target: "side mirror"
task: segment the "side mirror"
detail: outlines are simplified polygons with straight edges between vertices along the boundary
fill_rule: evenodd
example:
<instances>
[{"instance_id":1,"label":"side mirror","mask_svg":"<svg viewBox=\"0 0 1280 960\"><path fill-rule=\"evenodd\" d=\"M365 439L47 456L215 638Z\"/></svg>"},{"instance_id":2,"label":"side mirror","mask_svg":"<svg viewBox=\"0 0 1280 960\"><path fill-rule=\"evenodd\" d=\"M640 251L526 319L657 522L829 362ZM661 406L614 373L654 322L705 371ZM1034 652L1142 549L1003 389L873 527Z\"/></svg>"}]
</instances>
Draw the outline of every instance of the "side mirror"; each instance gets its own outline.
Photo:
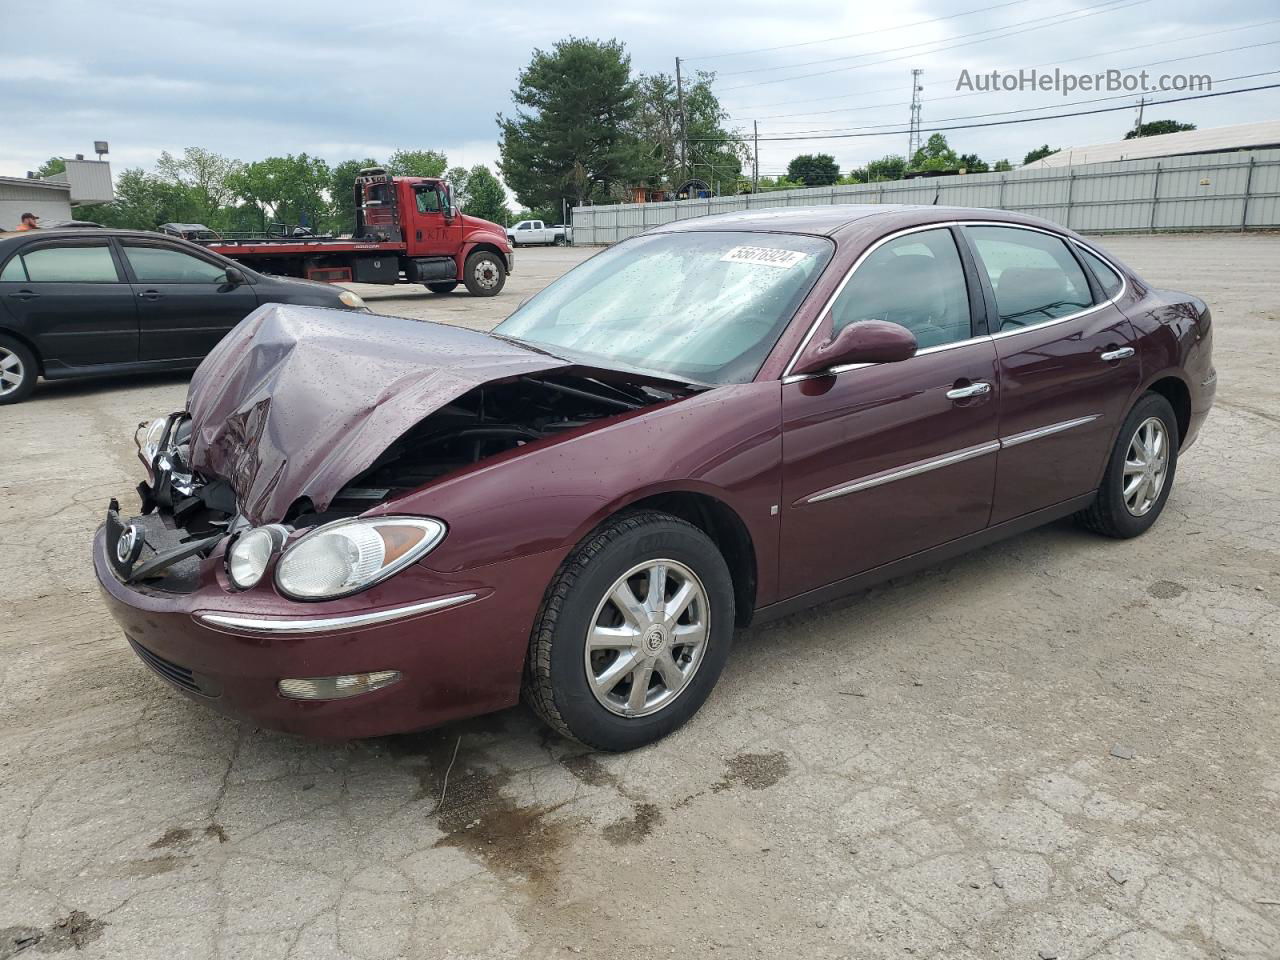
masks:
<instances>
[{"instance_id":1,"label":"side mirror","mask_svg":"<svg viewBox=\"0 0 1280 960\"><path fill-rule=\"evenodd\" d=\"M238 268L234 266L228 266L225 271L226 282L233 286L238 286L247 282L247 278L243 272Z\"/></svg>"},{"instance_id":2,"label":"side mirror","mask_svg":"<svg viewBox=\"0 0 1280 960\"><path fill-rule=\"evenodd\" d=\"M840 329L832 340L805 351L792 371L793 376L826 372L836 367L859 363L886 363L903 361L915 355L918 345L914 333L899 324L876 319L851 323Z\"/></svg>"},{"instance_id":3,"label":"side mirror","mask_svg":"<svg viewBox=\"0 0 1280 960\"><path fill-rule=\"evenodd\" d=\"M450 204L445 209L445 215L447 219L451 220L457 217L458 212L456 206Z\"/></svg>"}]
</instances>

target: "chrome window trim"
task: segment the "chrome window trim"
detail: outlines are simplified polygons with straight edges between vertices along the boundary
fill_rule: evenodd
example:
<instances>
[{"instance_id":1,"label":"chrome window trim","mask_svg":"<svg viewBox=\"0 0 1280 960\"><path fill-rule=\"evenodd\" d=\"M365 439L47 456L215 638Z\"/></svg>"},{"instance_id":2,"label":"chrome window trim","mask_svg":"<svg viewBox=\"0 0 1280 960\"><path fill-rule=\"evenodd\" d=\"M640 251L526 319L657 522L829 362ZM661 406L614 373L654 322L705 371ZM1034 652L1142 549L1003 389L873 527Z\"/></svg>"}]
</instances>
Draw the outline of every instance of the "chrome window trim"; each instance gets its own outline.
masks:
<instances>
[{"instance_id":1,"label":"chrome window trim","mask_svg":"<svg viewBox=\"0 0 1280 960\"><path fill-rule=\"evenodd\" d=\"M1052 230L1035 226L994 220L947 220L924 225L917 225L889 234L875 242L860 255L829 297L785 367L781 379L784 385L820 376L835 375L873 364L853 364L836 367L827 372L795 375L790 372L807 347L854 273L870 255L883 244L899 237L930 229L975 226L996 226L1042 233L1083 249L1096 256L1116 272L1123 282L1121 288L1115 296L1072 314L1045 320L1035 324L978 336L952 343L939 345L918 351L913 357L971 344L981 341L1013 336L1082 317L1113 305L1125 295L1129 287L1127 275L1114 262L1086 243Z\"/></svg>"},{"instance_id":2,"label":"chrome window trim","mask_svg":"<svg viewBox=\"0 0 1280 960\"><path fill-rule=\"evenodd\" d=\"M909 464L904 467L891 469L822 491L807 498L805 502L811 504L837 498L856 492L925 473L999 450L1001 445L999 439L987 442Z\"/></svg>"},{"instance_id":3,"label":"chrome window trim","mask_svg":"<svg viewBox=\"0 0 1280 960\"><path fill-rule=\"evenodd\" d=\"M453 607L477 598L479 594L469 593L381 610L336 617L310 618L270 618L248 617L214 612L197 614L198 620L217 627L271 633L294 634L312 633L379 624L409 616Z\"/></svg>"},{"instance_id":4,"label":"chrome window trim","mask_svg":"<svg viewBox=\"0 0 1280 960\"><path fill-rule=\"evenodd\" d=\"M824 490L805 498L805 503L811 504L822 502L899 480L919 475L990 453L1062 432L1100 419L1101 414L1094 414L1048 425L912 463L900 468L893 468Z\"/></svg>"}]
</instances>

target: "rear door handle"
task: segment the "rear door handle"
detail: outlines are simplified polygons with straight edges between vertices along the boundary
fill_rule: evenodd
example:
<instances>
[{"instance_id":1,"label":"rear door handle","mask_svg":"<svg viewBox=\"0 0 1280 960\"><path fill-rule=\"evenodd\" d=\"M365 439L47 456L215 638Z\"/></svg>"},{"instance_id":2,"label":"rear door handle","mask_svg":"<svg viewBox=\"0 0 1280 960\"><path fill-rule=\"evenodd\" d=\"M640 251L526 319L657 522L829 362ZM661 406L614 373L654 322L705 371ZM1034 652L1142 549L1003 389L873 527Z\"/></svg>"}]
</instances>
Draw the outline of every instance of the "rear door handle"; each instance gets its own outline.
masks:
<instances>
[{"instance_id":1,"label":"rear door handle","mask_svg":"<svg viewBox=\"0 0 1280 960\"><path fill-rule=\"evenodd\" d=\"M1101 354L1101 360L1110 362L1128 358L1134 356L1135 352L1134 348L1130 347L1124 347L1107 351Z\"/></svg>"},{"instance_id":2,"label":"rear door handle","mask_svg":"<svg viewBox=\"0 0 1280 960\"><path fill-rule=\"evenodd\" d=\"M40 295L27 290L22 290L20 291L9 295L11 299L16 299L22 301L27 301L37 299Z\"/></svg>"},{"instance_id":3,"label":"rear door handle","mask_svg":"<svg viewBox=\"0 0 1280 960\"><path fill-rule=\"evenodd\" d=\"M988 383L983 381L977 381L963 387L957 387L948 391L946 395L949 399L958 400L984 395L990 392L992 386Z\"/></svg>"}]
</instances>

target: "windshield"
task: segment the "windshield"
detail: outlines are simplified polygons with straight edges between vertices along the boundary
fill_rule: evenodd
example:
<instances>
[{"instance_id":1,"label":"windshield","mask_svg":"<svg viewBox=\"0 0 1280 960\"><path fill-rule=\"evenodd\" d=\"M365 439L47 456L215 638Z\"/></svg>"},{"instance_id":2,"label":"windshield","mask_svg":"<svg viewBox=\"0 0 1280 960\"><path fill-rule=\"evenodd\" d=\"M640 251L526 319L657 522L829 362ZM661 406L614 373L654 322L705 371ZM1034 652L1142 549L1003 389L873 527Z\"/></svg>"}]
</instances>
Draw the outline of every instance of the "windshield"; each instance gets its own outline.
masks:
<instances>
[{"instance_id":1,"label":"windshield","mask_svg":"<svg viewBox=\"0 0 1280 960\"><path fill-rule=\"evenodd\" d=\"M750 381L835 250L830 240L800 235L697 231L647 235L625 241L595 256L546 288L495 329L495 333L545 347L551 353L570 353L699 382L719 384Z\"/></svg>"}]
</instances>

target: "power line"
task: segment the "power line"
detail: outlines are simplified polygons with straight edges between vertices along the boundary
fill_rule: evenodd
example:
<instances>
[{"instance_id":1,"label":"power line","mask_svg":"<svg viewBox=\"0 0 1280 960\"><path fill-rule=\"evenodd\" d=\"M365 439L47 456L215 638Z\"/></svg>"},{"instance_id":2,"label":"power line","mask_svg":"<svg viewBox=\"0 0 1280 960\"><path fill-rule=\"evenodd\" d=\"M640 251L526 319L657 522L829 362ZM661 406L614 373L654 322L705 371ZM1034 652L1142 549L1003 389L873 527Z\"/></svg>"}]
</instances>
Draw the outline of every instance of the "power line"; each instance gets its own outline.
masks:
<instances>
[{"instance_id":1,"label":"power line","mask_svg":"<svg viewBox=\"0 0 1280 960\"><path fill-rule=\"evenodd\" d=\"M1130 104L1037 117L1032 117L939 127L930 125L929 129L934 132L988 127L1044 121L1132 109ZM828 134L824 135L790 135L759 138L772 142L823 139L843 139L898 135L908 133L907 129L901 128L889 131ZM1279 88L1280 82L1235 90L1185 96L1157 101L1147 101L1147 106L1154 106L1226 96ZM690 138L702 141L734 142L742 139L734 137L716 138ZM1272 71L1268 73L1280 73L1280 71Z\"/></svg>"},{"instance_id":2,"label":"power line","mask_svg":"<svg viewBox=\"0 0 1280 960\"><path fill-rule=\"evenodd\" d=\"M1002 116L1046 110L1061 106L1073 106L1133 98L1133 92L1117 95L1072 101L1064 103L1022 108L972 115L939 118L933 123L944 123L961 120L980 119L996 116ZM791 134L835 134L861 130L869 130L899 127L901 123L893 123L870 124L857 127L830 128L812 129L787 132ZM1217 82L1224 83L1280 74L1280 69L1238 76L1223 78ZM1271 43L1280 43L1280 39ZM930 123L929 128L934 128Z\"/></svg>"},{"instance_id":3,"label":"power line","mask_svg":"<svg viewBox=\"0 0 1280 960\"><path fill-rule=\"evenodd\" d=\"M1162 41L1088 54L1082 56L1056 61L1054 66L1160 46L1164 47L1171 42L1204 38L1247 29L1253 29L1280 23L1280 18L1251 23L1237 27L1179 38L1175 41ZM861 93L829 98L822 97L796 101L783 101L746 108L739 108L732 113L740 118L750 111L778 105L789 105L797 103L826 102L841 99L853 99L879 93L896 91L900 88L895 86ZM1118 68L1123 71L1169 63L1195 59L1248 49L1263 44L1255 44L1184 56ZM827 115L831 113L852 112L879 107L900 106L898 102L802 113L790 113L767 116L752 115L753 119L778 119L788 117ZM982 91L943 97L930 98L930 103L982 95Z\"/></svg>"},{"instance_id":4,"label":"power line","mask_svg":"<svg viewBox=\"0 0 1280 960\"><path fill-rule=\"evenodd\" d=\"M720 93L762 85L768 85L820 76L905 60L1022 34L1049 27L1078 21L1089 17L1121 10L1146 3L1150 0L1106 0L1105 3L1075 11L1081 15L1063 15L1058 19L993 36L943 45L931 50L918 51L912 54L805 74L754 82L724 89Z\"/></svg>"},{"instance_id":5,"label":"power line","mask_svg":"<svg viewBox=\"0 0 1280 960\"><path fill-rule=\"evenodd\" d=\"M733 57L820 44L922 26L1030 2L1030 0L1009 0L1007 2L941 17L851 34L761 48L689 58L683 58L686 62L696 60L700 61Z\"/></svg>"},{"instance_id":6,"label":"power line","mask_svg":"<svg viewBox=\"0 0 1280 960\"><path fill-rule=\"evenodd\" d=\"M930 46L945 41L931 40L898 47L788 64L753 68L718 74L724 77L797 68L856 59L887 53L895 53ZM945 42L950 42L1002 31L1016 27L1067 16L1091 8L1085 7L1060 12L988 28L948 38ZM1107 0L1101 7L1120 1L1118 0Z\"/></svg>"}]
</instances>

